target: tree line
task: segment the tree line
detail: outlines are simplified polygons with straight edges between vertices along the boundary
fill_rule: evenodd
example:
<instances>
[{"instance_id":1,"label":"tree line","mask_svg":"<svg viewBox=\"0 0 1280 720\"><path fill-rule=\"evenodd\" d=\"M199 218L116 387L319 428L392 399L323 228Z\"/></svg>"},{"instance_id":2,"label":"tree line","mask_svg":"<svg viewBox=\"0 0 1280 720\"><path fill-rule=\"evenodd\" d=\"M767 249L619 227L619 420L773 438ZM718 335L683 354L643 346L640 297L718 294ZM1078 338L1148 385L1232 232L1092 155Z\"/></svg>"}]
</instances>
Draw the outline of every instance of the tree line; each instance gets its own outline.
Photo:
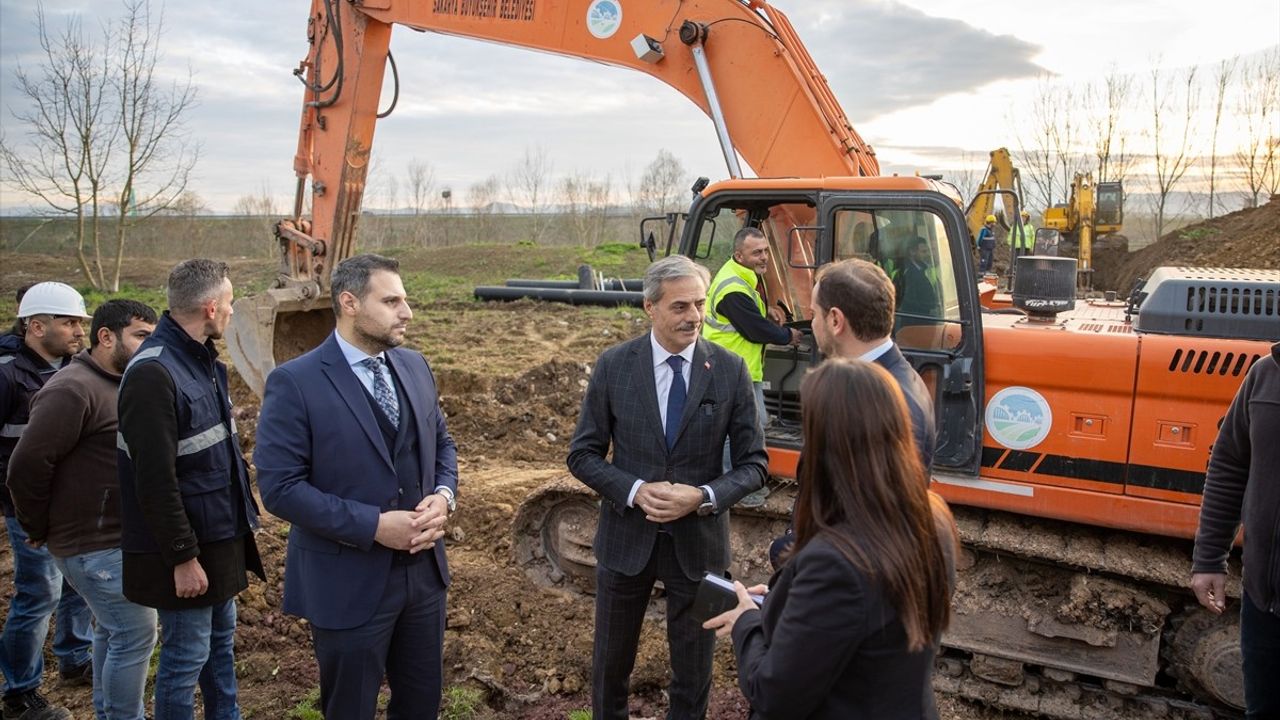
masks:
<instances>
[{"instance_id":1,"label":"tree line","mask_svg":"<svg viewBox=\"0 0 1280 720\"><path fill-rule=\"evenodd\" d=\"M1211 67L1165 68L1158 60L1146 73L1132 74L1113 70L1093 82L1074 83L1042 75L1028 99L1012 104L1006 123L1013 141L1009 146L1021 175L1027 205L1044 208L1067 202L1075 174L1091 172L1095 182L1125 182L1127 194L1137 190L1146 194L1158 237L1163 235L1172 214L1196 214L1211 218L1229 209L1227 196L1243 197L1245 207L1255 207L1280 191L1280 51L1279 47L1248 57L1234 56ZM970 197L983 176L972 155L954 178L964 197ZM1198 201L1177 202L1177 191Z\"/></svg>"}]
</instances>

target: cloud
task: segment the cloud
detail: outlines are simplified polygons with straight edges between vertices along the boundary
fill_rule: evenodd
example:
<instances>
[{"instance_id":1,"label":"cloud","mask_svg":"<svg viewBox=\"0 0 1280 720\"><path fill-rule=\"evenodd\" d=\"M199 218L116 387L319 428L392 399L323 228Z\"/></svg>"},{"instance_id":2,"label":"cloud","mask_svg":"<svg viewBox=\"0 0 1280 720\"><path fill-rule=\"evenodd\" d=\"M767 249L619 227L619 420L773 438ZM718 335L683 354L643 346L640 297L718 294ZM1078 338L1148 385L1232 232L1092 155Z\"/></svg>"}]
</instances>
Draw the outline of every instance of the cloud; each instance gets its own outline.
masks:
<instances>
[{"instance_id":1,"label":"cloud","mask_svg":"<svg viewBox=\"0 0 1280 720\"><path fill-rule=\"evenodd\" d=\"M463 188L490 175L506 173L526 147L543 146L559 173L580 170L613 177L619 187L665 147L683 160L691 174L723 178L726 173L711 123L698 109L672 89L640 73L516 48L396 28L391 43L400 71L401 95L394 115L378 124L375 152L385 159L381 170L403 176L409 158L430 160L441 183ZM171 2L164 7L166 72L182 78L189 67L199 88L199 106L190 118L191 135L202 147L197 189L214 208L229 209L237 197L267 185L279 194L292 193L292 165L303 92L291 72L306 52L304 5L256 0L225 0L220 3ZM1003 79L1034 76L1043 70L1033 62L1040 48L1008 35L996 35L956 19L938 18L889 0L778 0L855 125ZM0 82L6 87L0 124L7 138L23 134L10 115L18 94L10 91L13 66L38 62L39 48L30 31L31 5L13 0L0 0ZM86 31L96 32L101 22L120 13L119 3L44 0L51 20L81 12ZM393 84L388 73L381 106L389 105Z\"/></svg>"},{"instance_id":2,"label":"cloud","mask_svg":"<svg viewBox=\"0 0 1280 720\"><path fill-rule=\"evenodd\" d=\"M813 0L797 7L790 18L848 115L855 122L871 120L904 108L928 104L947 95L968 92L993 82L1035 76L1046 71L1033 61L1041 48L1011 35L996 35L957 19L934 17L900 3L881 0Z\"/></svg>"}]
</instances>

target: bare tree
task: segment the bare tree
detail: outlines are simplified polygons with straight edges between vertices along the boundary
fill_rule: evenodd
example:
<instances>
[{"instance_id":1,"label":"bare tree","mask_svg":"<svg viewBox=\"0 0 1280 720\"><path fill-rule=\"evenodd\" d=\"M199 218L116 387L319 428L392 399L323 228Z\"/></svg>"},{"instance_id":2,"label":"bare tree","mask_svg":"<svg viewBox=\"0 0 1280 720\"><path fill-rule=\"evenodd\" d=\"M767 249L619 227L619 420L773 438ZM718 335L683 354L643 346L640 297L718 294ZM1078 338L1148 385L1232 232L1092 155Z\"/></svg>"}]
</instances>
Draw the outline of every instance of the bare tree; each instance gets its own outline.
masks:
<instances>
[{"instance_id":1,"label":"bare tree","mask_svg":"<svg viewBox=\"0 0 1280 720\"><path fill-rule=\"evenodd\" d=\"M1214 103L1213 128L1209 153L1209 162L1208 177L1209 183L1208 216L1214 219L1217 208L1217 181L1219 157L1218 152L1218 139L1224 106L1239 60L1239 56L1220 61L1212 78L1214 95Z\"/></svg>"},{"instance_id":2,"label":"bare tree","mask_svg":"<svg viewBox=\"0 0 1280 720\"><path fill-rule=\"evenodd\" d=\"M209 209L207 204L199 194L192 190L186 190L172 203L162 211L162 214L189 218L207 213Z\"/></svg>"},{"instance_id":3,"label":"bare tree","mask_svg":"<svg viewBox=\"0 0 1280 720\"><path fill-rule=\"evenodd\" d=\"M1128 149L1128 135L1125 119L1132 106L1131 99L1134 83L1133 77L1112 68L1100 82L1092 86L1085 96L1094 156L1096 161L1095 170L1098 182L1124 182L1135 161L1132 151Z\"/></svg>"},{"instance_id":4,"label":"bare tree","mask_svg":"<svg viewBox=\"0 0 1280 720\"><path fill-rule=\"evenodd\" d=\"M612 194L610 177L606 176L602 180L583 172L576 172L562 178L558 186L558 201L563 208L563 212L578 243L584 247L598 243L607 217L608 207Z\"/></svg>"},{"instance_id":5,"label":"bare tree","mask_svg":"<svg viewBox=\"0 0 1280 720\"><path fill-rule=\"evenodd\" d=\"M1280 176L1280 139L1275 136L1276 115L1280 110L1280 50L1274 49L1242 67L1236 113L1243 120L1245 138L1234 154L1242 188L1247 194L1248 207L1257 207L1261 193L1275 194Z\"/></svg>"},{"instance_id":6,"label":"bare tree","mask_svg":"<svg viewBox=\"0 0 1280 720\"><path fill-rule=\"evenodd\" d=\"M688 174L680 160L666 149L660 149L655 159L648 164L642 174L635 192L634 202L645 212L665 213L686 209L689 185Z\"/></svg>"},{"instance_id":7,"label":"bare tree","mask_svg":"<svg viewBox=\"0 0 1280 720\"><path fill-rule=\"evenodd\" d=\"M41 5L36 6L36 29L44 58L33 72L19 65L15 71L16 88L27 106L13 113L14 118L26 127L26 146L14 145L0 138L0 154L11 182L21 191L43 202L50 214L76 217L76 256L82 273L93 287L106 287L98 240L103 207L102 191L115 133L107 98L109 77L103 52L84 35L78 17L73 17L58 36L52 36Z\"/></svg>"},{"instance_id":8,"label":"bare tree","mask_svg":"<svg viewBox=\"0 0 1280 720\"><path fill-rule=\"evenodd\" d=\"M1088 162L1084 153L1080 151L1082 130L1075 108L1078 102L1078 92L1071 86L1056 82L1046 75L1041 77L1029 107L1029 126L1015 124L1018 148L1016 159L1023 179L1035 194L1036 198L1023 198L1024 207L1038 203L1043 209L1065 200L1075 174L1086 170ZM1010 117L1011 122L1024 119Z\"/></svg>"},{"instance_id":9,"label":"bare tree","mask_svg":"<svg viewBox=\"0 0 1280 720\"><path fill-rule=\"evenodd\" d=\"M238 198L233 208L234 215L254 220L252 225L255 229L255 235L266 240L262 247L266 248L268 252L275 252L278 245L274 237L276 224L279 219L279 209L267 183L263 182L257 194L246 194Z\"/></svg>"},{"instance_id":10,"label":"bare tree","mask_svg":"<svg viewBox=\"0 0 1280 720\"><path fill-rule=\"evenodd\" d=\"M121 209L117 219L114 273L109 287L118 291L126 234L138 217L148 217L166 208L184 193L199 154L199 146L189 141L186 125L187 116L195 106L197 93L189 69L184 80L167 82L158 70L163 57L160 45L164 28L163 9L153 16L149 0L125 0L125 15L117 24L112 45L112 100L117 104L120 127L119 150L120 154L118 204Z\"/></svg>"},{"instance_id":11,"label":"bare tree","mask_svg":"<svg viewBox=\"0 0 1280 720\"><path fill-rule=\"evenodd\" d=\"M476 231L475 242L481 242L491 241L492 219L497 210L496 205L501 189L501 182L497 175L491 175L484 180L473 184L468 188L468 203L476 217L476 221L473 225Z\"/></svg>"},{"instance_id":12,"label":"bare tree","mask_svg":"<svg viewBox=\"0 0 1280 720\"><path fill-rule=\"evenodd\" d=\"M549 191L549 182L552 166L545 150L539 146L525 148L523 156L517 163L508 179L508 193L513 203L527 209L531 214L532 222L530 228L529 240L537 244L550 220L547 211Z\"/></svg>"},{"instance_id":13,"label":"bare tree","mask_svg":"<svg viewBox=\"0 0 1280 720\"><path fill-rule=\"evenodd\" d=\"M434 200L436 183L434 170L430 163L414 158L409 162L407 178L408 186L407 192L415 216L421 215Z\"/></svg>"},{"instance_id":14,"label":"bare tree","mask_svg":"<svg viewBox=\"0 0 1280 720\"><path fill-rule=\"evenodd\" d=\"M983 154L965 151L961 153L960 166L948 174L949 179L955 186L966 203L971 202L983 182L985 175L985 162Z\"/></svg>"},{"instance_id":15,"label":"bare tree","mask_svg":"<svg viewBox=\"0 0 1280 720\"><path fill-rule=\"evenodd\" d=\"M1199 96L1195 66L1167 77L1157 61L1150 72L1152 160L1155 191L1152 201L1156 225L1156 238L1163 237L1171 194L1195 162L1191 142L1195 132L1194 121L1199 105Z\"/></svg>"}]
</instances>

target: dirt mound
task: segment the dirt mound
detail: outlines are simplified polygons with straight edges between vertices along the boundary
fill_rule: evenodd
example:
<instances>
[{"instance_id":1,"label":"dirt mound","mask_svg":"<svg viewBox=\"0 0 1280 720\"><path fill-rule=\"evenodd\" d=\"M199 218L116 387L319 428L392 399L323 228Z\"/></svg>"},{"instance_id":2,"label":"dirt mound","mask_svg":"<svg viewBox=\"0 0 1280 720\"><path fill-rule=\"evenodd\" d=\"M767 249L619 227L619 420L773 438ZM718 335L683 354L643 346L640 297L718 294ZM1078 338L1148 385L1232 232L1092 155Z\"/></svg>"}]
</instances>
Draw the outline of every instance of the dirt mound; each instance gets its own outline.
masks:
<instances>
[{"instance_id":1,"label":"dirt mound","mask_svg":"<svg viewBox=\"0 0 1280 720\"><path fill-rule=\"evenodd\" d=\"M1094 263L1098 267L1094 285L1100 289L1114 289L1127 294L1138 277L1146 277L1152 269L1161 266L1240 267L1274 269L1280 268L1280 198L1271 202L1184 227L1166 234L1153 244L1130 254L1119 264Z\"/></svg>"},{"instance_id":2,"label":"dirt mound","mask_svg":"<svg viewBox=\"0 0 1280 720\"><path fill-rule=\"evenodd\" d=\"M580 404L590 373L590 366L583 362L552 360L512 378L492 378L486 383L468 373L455 371L440 374L442 404L448 417L449 426L462 452L478 462L497 456L509 461L563 461L568 439L573 432Z\"/></svg>"}]
</instances>

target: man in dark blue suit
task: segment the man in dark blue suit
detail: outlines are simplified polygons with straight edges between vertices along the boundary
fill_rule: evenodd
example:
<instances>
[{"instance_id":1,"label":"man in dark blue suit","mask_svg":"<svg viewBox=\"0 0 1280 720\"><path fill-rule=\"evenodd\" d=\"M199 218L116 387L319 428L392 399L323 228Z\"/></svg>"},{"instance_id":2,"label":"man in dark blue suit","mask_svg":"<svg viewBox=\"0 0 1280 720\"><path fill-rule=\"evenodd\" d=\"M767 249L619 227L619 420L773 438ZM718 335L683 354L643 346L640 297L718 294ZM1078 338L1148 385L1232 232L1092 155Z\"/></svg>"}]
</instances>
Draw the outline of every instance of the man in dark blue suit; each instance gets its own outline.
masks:
<instances>
[{"instance_id":1,"label":"man in dark blue suit","mask_svg":"<svg viewBox=\"0 0 1280 720\"><path fill-rule=\"evenodd\" d=\"M388 719L435 718L440 704L446 589L450 581L442 537L457 489L456 447L447 430L430 368L420 353L400 348L411 313L395 260L371 254L352 257L337 266L330 285L338 327L319 347L279 367L268 376L253 455L265 508L292 524L286 562L283 610L310 621L320 674L322 706L327 719L372 720L384 675L391 689Z\"/></svg>"},{"instance_id":2,"label":"man in dark blue suit","mask_svg":"<svg viewBox=\"0 0 1280 720\"><path fill-rule=\"evenodd\" d=\"M814 338L822 356L857 359L878 364L888 371L902 391L911 416L912 432L925 471L931 469L936 443L935 407L926 385L892 339L895 315L895 285L878 265L858 259L847 259L824 266L818 273L812 292L810 308ZM774 540L770 549L770 556L776 568L781 554L792 538L789 529L787 534Z\"/></svg>"},{"instance_id":3,"label":"man in dark blue suit","mask_svg":"<svg viewBox=\"0 0 1280 720\"><path fill-rule=\"evenodd\" d=\"M895 292L894 284L879 266L862 260L849 259L824 266L817 276L811 297L812 330L820 353L825 357L838 357L863 360L881 365L891 374L902 391L909 409L915 443L926 471L931 468L936 442L934 407L926 385L893 341L891 335L894 326Z\"/></svg>"}]
</instances>

